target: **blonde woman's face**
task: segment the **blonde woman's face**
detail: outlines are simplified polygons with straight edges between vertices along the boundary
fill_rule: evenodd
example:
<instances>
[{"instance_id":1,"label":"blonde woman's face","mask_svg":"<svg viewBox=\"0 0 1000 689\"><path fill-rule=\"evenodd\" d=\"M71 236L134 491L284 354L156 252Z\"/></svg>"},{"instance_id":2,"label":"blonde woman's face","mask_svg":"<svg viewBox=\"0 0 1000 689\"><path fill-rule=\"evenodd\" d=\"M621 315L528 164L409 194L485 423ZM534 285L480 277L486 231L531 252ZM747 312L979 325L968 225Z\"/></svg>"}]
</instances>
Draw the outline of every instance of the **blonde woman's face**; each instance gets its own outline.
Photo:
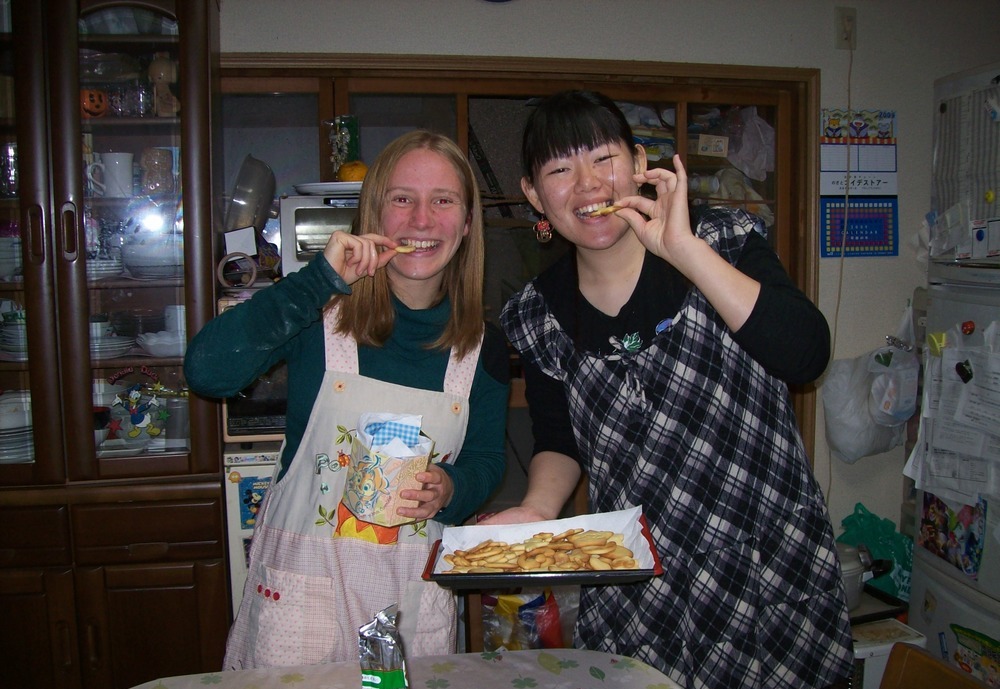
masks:
<instances>
[{"instance_id":1,"label":"blonde woman's face","mask_svg":"<svg viewBox=\"0 0 1000 689\"><path fill-rule=\"evenodd\" d=\"M388 277L395 293L411 308L425 308L427 299L437 299L445 270L471 228L460 178L449 161L440 154L428 149L415 149L402 156L390 176L382 212L383 233L400 244L416 247L411 253L399 254L387 265Z\"/></svg>"}]
</instances>

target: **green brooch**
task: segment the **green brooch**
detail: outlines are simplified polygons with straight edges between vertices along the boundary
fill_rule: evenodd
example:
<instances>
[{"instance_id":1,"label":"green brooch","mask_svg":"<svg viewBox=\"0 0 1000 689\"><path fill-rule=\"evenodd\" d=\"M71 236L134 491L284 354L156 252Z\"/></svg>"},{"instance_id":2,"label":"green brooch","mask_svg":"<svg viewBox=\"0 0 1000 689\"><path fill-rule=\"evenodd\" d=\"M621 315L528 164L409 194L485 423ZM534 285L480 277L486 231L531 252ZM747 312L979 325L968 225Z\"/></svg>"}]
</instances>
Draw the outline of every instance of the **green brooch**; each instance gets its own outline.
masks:
<instances>
[{"instance_id":1,"label":"green brooch","mask_svg":"<svg viewBox=\"0 0 1000 689\"><path fill-rule=\"evenodd\" d=\"M637 332L626 335L621 341L622 347L630 353L634 353L640 350L642 342L641 338Z\"/></svg>"}]
</instances>

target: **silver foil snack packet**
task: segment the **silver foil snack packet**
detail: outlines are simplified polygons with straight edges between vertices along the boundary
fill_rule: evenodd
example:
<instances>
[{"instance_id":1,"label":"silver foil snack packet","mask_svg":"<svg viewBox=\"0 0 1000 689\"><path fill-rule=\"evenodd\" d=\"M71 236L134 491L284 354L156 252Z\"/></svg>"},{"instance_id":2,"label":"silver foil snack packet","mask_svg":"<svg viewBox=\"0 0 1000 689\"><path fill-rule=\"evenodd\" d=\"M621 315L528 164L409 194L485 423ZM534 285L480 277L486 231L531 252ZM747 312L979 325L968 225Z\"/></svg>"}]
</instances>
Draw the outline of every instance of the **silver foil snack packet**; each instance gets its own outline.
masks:
<instances>
[{"instance_id":1,"label":"silver foil snack packet","mask_svg":"<svg viewBox=\"0 0 1000 689\"><path fill-rule=\"evenodd\" d=\"M367 623L359 628L359 659L361 671L361 689L405 689L409 687L406 671L401 640L396 624L397 606L394 604L377 613L372 621Z\"/></svg>"}]
</instances>

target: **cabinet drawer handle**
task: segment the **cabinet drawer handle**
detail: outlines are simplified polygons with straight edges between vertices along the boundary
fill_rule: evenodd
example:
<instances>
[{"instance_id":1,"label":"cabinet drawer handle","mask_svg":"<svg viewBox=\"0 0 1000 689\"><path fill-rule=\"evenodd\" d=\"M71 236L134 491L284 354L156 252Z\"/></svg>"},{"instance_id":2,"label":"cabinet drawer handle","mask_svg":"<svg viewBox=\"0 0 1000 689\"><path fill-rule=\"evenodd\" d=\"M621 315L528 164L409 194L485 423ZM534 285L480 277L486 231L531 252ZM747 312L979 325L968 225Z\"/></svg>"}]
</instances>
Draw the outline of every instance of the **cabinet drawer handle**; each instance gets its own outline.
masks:
<instances>
[{"instance_id":1,"label":"cabinet drawer handle","mask_svg":"<svg viewBox=\"0 0 1000 689\"><path fill-rule=\"evenodd\" d=\"M63 208L62 215L62 249L63 255L66 260L75 260L77 257L77 231L76 222L77 214L73 205L68 204Z\"/></svg>"},{"instance_id":2,"label":"cabinet drawer handle","mask_svg":"<svg viewBox=\"0 0 1000 689\"><path fill-rule=\"evenodd\" d=\"M61 645L62 664L64 668L69 668L73 666L73 661L70 631L68 624L64 621L60 621L58 625L59 629L59 634Z\"/></svg>"},{"instance_id":3,"label":"cabinet drawer handle","mask_svg":"<svg viewBox=\"0 0 1000 689\"><path fill-rule=\"evenodd\" d=\"M45 238L47 233L45 226L45 217L40 206L34 205L27 209L29 249L28 255L32 258L34 263L40 263L44 260L45 252Z\"/></svg>"},{"instance_id":4,"label":"cabinet drawer handle","mask_svg":"<svg viewBox=\"0 0 1000 689\"><path fill-rule=\"evenodd\" d=\"M86 626L86 633L87 657L90 669L98 669L100 665L100 654L97 625L89 622Z\"/></svg>"}]
</instances>

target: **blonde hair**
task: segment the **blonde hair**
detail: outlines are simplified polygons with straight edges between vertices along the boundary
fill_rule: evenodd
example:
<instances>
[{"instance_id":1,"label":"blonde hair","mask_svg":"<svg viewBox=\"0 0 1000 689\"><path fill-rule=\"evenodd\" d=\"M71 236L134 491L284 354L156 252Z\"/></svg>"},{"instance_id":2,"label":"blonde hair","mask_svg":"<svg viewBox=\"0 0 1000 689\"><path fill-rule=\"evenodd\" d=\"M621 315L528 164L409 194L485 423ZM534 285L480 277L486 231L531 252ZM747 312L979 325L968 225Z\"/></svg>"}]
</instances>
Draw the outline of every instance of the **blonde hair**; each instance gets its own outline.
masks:
<instances>
[{"instance_id":1,"label":"blonde hair","mask_svg":"<svg viewBox=\"0 0 1000 689\"><path fill-rule=\"evenodd\" d=\"M428 347L439 349L454 349L460 358L478 345L484 326L483 293L484 267L484 235L481 202L476 178L467 158L454 141L442 135L423 130L416 130L400 136L384 148L367 172L360 195L358 212L352 227L353 234L384 234L382 219L390 177L401 158L412 150L425 149L437 153L451 163L461 183L462 199L469 223L469 231L444 271L440 298L450 298L451 314L448 323L439 338ZM361 344L381 347L391 335L394 323L391 287L385 270L378 270L374 276L365 276L352 285L352 294L336 296L331 304L339 305L338 332L350 335Z\"/></svg>"}]
</instances>

